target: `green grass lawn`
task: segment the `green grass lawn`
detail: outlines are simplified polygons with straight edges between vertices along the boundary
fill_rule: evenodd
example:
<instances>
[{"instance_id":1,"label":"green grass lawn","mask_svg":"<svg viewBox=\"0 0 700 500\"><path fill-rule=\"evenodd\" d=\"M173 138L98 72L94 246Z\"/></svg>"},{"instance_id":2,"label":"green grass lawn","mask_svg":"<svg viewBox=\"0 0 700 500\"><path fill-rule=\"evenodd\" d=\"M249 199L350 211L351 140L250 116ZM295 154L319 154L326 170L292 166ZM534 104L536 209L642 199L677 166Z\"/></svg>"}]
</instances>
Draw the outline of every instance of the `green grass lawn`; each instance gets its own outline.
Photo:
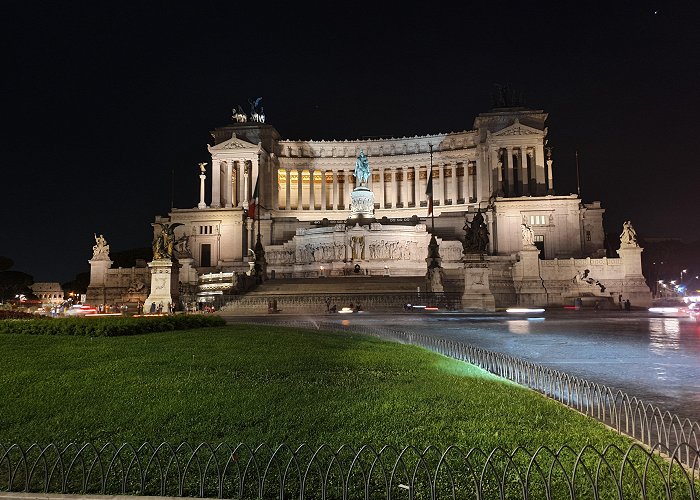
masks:
<instances>
[{"instance_id":1,"label":"green grass lawn","mask_svg":"<svg viewBox=\"0 0 700 500\"><path fill-rule=\"evenodd\" d=\"M499 379L478 368L415 347L395 344L353 334L236 325L227 327L111 338L0 335L0 443L97 442L222 442L317 444L435 445L443 447L450 444L482 448L569 444L576 449L588 443L627 446L628 442L593 421L525 389Z\"/></svg>"},{"instance_id":2,"label":"green grass lawn","mask_svg":"<svg viewBox=\"0 0 700 500\"><path fill-rule=\"evenodd\" d=\"M465 451L476 446L487 453L500 446L507 452L521 445L532 452L543 444L555 450L566 444L573 449L562 459L569 471L578 450L590 443L600 450L613 443L626 451L631 443L598 423L526 389L500 379L480 369L416 347L397 344L355 334L239 325L119 337L89 337L0 334L0 444L66 443L160 443L236 443L298 446L304 442L314 448L326 442L335 449L346 443L357 447L362 444L425 447L431 444L442 450L455 443ZM614 457L599 488L605 498L616 497L614 481L621 463L619 454ZM639 498L641 485L628 470L623 488L628 498ZM569 497L564 473L554 470L554 497ZM662 497L661 472L648 483L650 498ZM689 498L676 471L673 478L682 493L673 498ZM497 473L483 491L497 495ZM631 458L637 471L645 470L645 456ZM591 471L601 464L595 454L585 459ZM9 475L9 464L0 461L0 479ZM528 466L529 457L518 456L520 471ZM582 491L591 492L590 483L581 475ZM517 493L520 485L509 476L508 485ZM464 466L464 456L455 455L456 467ZM373 486L381 490L384 484L381 479ZM447 475L437 482L445 488ZM70 491L82 491L80 484Z\"/></svg>"}]
</instances>

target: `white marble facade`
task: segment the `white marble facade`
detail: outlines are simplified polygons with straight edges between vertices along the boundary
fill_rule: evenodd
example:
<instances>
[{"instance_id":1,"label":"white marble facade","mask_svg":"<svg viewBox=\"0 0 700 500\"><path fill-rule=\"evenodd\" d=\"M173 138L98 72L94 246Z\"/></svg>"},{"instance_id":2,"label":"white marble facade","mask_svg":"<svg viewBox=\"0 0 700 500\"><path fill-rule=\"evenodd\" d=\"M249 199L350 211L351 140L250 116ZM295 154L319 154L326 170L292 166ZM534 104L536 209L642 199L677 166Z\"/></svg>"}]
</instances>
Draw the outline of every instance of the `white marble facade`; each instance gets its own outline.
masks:
<instances>
[{"instance_id":1,"label":"white marble facade","mask_svg":"<svg viewBox=\"0 0 700 500\"><path fill-rule=\"evenodd\" d=\"M356 184L353 174L356 157L361 149L367 154L372 172L367 184L374 197L376 219L386 225L393 222L425 224L427 214L426 184L432 156L436 234L445 241L459 241L463 236L462 225L479 209L488 211L485 215L491 237L489 252L494 255L511 255L520 250L520 224L525 221L533 228L536 244L545 258L598 257L603 255L602 209L599 202L585 204L575 195L555 196L552 163L546 152L546 112L525 108L498 108L476 117L472 130L409 137L363 140L283 140L273 125L256 122L233 123L213 130L215 145L208 147L212 162L207 193L210 197L191 209L175 209L166 217L156 218L160 222L181 222L175 236L187 234L195 268L200 272L244 270L258 228L244 215L256 183L260 178L261 234L264 245L275 247L291 242L298 229L318 227L325 218L330 225L344 222L349 215L350 195ZM197 177L193 175L193 189L199 189Z\"/></svg>"}]
</instances>

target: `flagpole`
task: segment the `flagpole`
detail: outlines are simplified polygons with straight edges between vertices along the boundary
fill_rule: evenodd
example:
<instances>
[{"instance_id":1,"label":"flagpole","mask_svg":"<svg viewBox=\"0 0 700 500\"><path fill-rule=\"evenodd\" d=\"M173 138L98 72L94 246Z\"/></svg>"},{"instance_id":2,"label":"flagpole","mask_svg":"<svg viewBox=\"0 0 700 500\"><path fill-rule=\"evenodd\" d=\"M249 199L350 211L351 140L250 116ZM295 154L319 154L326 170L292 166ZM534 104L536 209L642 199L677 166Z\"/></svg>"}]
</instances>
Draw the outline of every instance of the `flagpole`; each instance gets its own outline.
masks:
<instances>
[{"instance_id":1,"label":"flagpole","mask_svg":"<svg viewBox=\"0 0 700 500\"><path fill-rule=\"evenodd\" d=\"M430 201L433 206L432 205L431 216L431 227L432 225L431 231L434 235L434 203L432 203L433 199L433 194L431 190L431 199ZM430 159L430 177L432 176L433 160L433 145L429 143Z\"/></svg>"}]
</instances>

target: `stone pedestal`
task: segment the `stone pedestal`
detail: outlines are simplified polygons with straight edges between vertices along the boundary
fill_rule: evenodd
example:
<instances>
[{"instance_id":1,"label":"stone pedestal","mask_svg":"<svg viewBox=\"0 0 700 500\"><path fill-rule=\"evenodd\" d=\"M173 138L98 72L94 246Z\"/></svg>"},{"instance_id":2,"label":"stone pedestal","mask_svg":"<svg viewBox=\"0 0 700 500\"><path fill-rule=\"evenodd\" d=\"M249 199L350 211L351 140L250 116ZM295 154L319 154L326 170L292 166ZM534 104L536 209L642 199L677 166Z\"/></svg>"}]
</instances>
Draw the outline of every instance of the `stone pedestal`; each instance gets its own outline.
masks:
<instances>
[{"instance_id":1,"label":"stone pedestal","mask_svg":"<svg viewBox=\"0 0 700 500\"><path fill-rule=\"evenodd\" d=\"M371 219L374 217L374 195L372 191L366 187L361 186L354 189L351 194L351 211L349 219L356 219L360 218Z\"/></svg>"},{"instance_id":2,"label":"stone pedestal","mask_svg":"<svg viewBox=\"0 0 700 500\"><path fill-rule=\"evenodd\" d=\"M426 281L426 288L428 292L436 293L440 293L444 292L444 271L441 266L442 260L439 253L439 246L433 233L428 248L428 256L426 259L427 266Z\"/></svg>"},{"instance_id":3,"label":"stone pedestal","mask_svg":"<svg viewBox=\"0 0 700 500\"><path fill-rule=\"evenodd\" d=\"M190 257L186 257L180 258L178 260L180 264L179 275L179 282L190 285L197 285L198 281L198 275L197 271L193 266L194 259Z\"/></svg>"},{"instance_id":4,"label":"stone pedestal","mask_svg":"<svg viewBox=\"0 0 700 500\"><path fill-rule=\"evenodd\" d=\"M629 299L632 306L649 307L652 301L651 292L642 273L641 256L643 248L634 245L622 245L617 252L622 262L625 275L622 286L621 292L623 296L623 301Z\"/></svg>"},{"instance_id":5,"label":"stone pedestal","mask_svg":"<svg viewBox=\"0 0 700 500\"><path fill-rule=\"evenodd\" d=\"M156 308L161 304L164 312L168 311L168 304L174 304L178 298L179 264L168 259L159 259L148 263L151 273L151 284L150 293L144 304L144 312L149 313L151 310L151 303L155 304Z\"/></svg>"},{"instance_id":6,"label":"stone pedestal","mask_svg":"<svg viewBox=\"0 0 700 500\"><path fill-rule=\"evenodd\" d=\"M105 256L105 258L94 258L88 261L90 265L90 286L100 287L105 285L105 279L106 271L111 268L113 262L109 258Z\"/></svg>"},{"instance_id":7,"label":"stone pedestal","mask_svg":"<svg viewBox=\"0 0 700 500\"><path fill-rule=\"evenodd\" d=\"M489 266L487 261L482 260L481 255L477 254L470 254L465 256L464 261L464 292L462 298L462 307L464 310L481 311L495 311L495 299L490 290L489 283Z\"/></svg>"},{"instance_id":8,"label":"stone pedestal","mask_svg":"<svg viewBox=\"0 0 700 500\"><path fill-rule=\"evenodd\" d=\"M518 305L531 306L545 306L547 303L547 293L540 275L539 262L539 255L540 251L533 245L523 246L523 248L519 253L519 261L513 267L513 282L518 299Z\"/></svg>"},{"instance_id":9,"label":"stone pedestal","mask_svg":"<svg viewBox=\"0 0 700 500\"><path fill-rule=\"evenodd\" d=\"M86 298L87 303L96 305L107 302L106 277L107 271L111 268L112 262L107 255L101 255L88 261L90 265L90 283L87 291Z\"/></svg>"}]
</instances>

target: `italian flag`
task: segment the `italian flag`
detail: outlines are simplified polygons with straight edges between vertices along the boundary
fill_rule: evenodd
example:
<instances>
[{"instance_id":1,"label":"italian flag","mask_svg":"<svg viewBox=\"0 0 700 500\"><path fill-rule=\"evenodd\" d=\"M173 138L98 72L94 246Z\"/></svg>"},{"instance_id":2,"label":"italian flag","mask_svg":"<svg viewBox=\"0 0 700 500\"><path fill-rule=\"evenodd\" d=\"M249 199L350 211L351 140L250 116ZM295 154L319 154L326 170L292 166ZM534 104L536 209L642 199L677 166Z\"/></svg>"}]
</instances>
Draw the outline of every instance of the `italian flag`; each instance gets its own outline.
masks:
<instances>
[{"instance_id":1,"label":"italian flag","mask_svg":"<svg viewBox=\"0 0 700 500\"><path fill-rule=\"evenodd\" d=\"M430 173L428 179L426 191L426 195L428 196L428 215L431 215L433 212L433 181L432 183L433 177L432 168L430 168Z\"/></svg>"},{"instance_id":2,"label":"italian flag","mask_svg":"<svg viewBox=\"0 0 700 500\"><path fill-rule=\"evenodd\" d=\"M253 194L251 200L249 200L247 216L251 218L255 217L255 213L259 200L259 180L260 175L258 172L258 178L256 179L256 183Z\"/></svg>"}]
</instances>

